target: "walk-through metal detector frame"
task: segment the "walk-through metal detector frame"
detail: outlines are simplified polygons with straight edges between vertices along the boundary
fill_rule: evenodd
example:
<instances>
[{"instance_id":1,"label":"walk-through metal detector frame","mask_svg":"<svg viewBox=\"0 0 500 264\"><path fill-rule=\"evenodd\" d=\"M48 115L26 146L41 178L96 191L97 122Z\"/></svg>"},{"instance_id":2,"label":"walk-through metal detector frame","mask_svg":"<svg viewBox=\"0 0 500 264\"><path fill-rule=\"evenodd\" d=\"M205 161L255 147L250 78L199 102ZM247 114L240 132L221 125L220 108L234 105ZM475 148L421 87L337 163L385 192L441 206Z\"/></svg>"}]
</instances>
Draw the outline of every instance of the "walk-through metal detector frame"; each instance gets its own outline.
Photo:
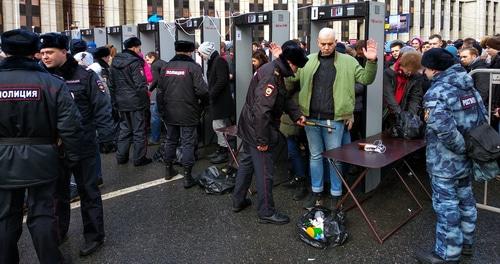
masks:
<instances>
[{"instance_id":1,"label":"walk-through metal detector frame","mask_svg":"<svg viewBox=\"0 0 500 264\"><path fill-rule=\"evenodd\" d=\"M96 47L99 47L107 45L106 29L104 28L93 28L89 29L84 29L80 30L81 39L87 42L87 43L92 42L96 43Z\"/></svg>"},{"instance_id":2,"label":"walk-through metal detector frame","mask_svg":"<svg viewBox=\"0 0 500 264\"><path fill-rule=\"evenodd\" d=\"M473 76L476 74L488 74L490 82L489 83L489 91L488 114L489 112L488 119L489 124L491 120L492 108L491 110L492 102L492 93L493 89L492 85L495 84L497 85L500 84L500 69L477 69L470 72L468 75ZM497 213L500 213L500 208L488 205L488 182L484 182L484 186L483 203L475 203L478 208L486 210Z\"/></svg>"},{"instance_id":3,"label":"walk-through metal detector frame","mask_svg":"<svg viewBox=\"0 0 500 264\"><path fill-rule=\"evenodd\" d=\"M220 52L220 48L221 36L220 32L221 24L220 18L205 16L199 17L176 19L176 39L181 40L190 41L194 43L200 44L206 41L209 41L214 43L216 51ZM200 135L203 145L207 145L215 138L215 134L213 130L212 121L213 119L208 112L205 112L202 121ZM203 61L202 66L204 74L208 77L206 73L207 71L207 61ZM196 54L193 54L193 59L196 59Z\"/></svg>"},{"instance_id":4,"label":"walk-through metal detector frame","mask_svg":"<svg viewBox=\"0 0 500 264\"><path fill-rule=\"evenodd\" d=\"M249 85L253 76L253 70L251 60L252 57L253 27L260 25L269 25L269 41L280 45L290 39L290 16L288 10L273 10L275 11L259 12L242 14L233 18L233 30L232 34L234 37L234 52L235 78L236 118L238 119L245 101Z\"/></svg>"},{"instance_id":5,"label":"walk-through metal detector frame","mask_svg":"<svg viewBox=\"0 0 500 264\"><path fill-rule=\"evenodd\" d=\"M199 42L198 44L208 41L213 42L215 45L216 50L220 53L220 44L222 36L220 32L221 28L221 23L220 18L205 16L200 17L189 18L179 19L176 20L176 39L190 41L194 43ZM204 61L203 66L205 74L207 68L206 61ZM197 35L199 32L199 40Z\"/></svg>"},{"instance_id":6,"label":"walk-through metal detector frame","mask_svg":"<svg viewBox=\"0 0 500 264\"><path fill-rule=\"evenodd\" d=\"M363 19L365 23L364 30L364 36L365 40L372 39L376 41L378 45L377 55L378 59L377 72L376 78L372 84L368 86L365 92L365 102L364 113L365 119L366 137L378 134L382 131L382 124L383 62L384 27L385 15L385 4L380 2L369 1L362 2L310 7L310 35L308 47L311 53L315 53L320 50L316 43L319 31L324 27L326 27L328 22ZM380 183L380 170L370 170L369 174L365 182L365 189L367 192L374 189Z\"/></svg>"},{"instance_id":7,"label":"walk-through metal detector frame","mask_svg":"<svg viewBox=\"0 0 500 264\"><path fill-rule=\"evenodd\" d=\"M117 50L117 52L122 52L123 48L123 42L127 39L131 37L138 37L137 26L135 25L122 25L120 26L114 26L108 27L106 28L107 42L108 45L113 45Z\"/></svg>"},{"instance_id":8,"label":"walk-through metal detector frame","mask_svg":"<svg viewBox=\"0 0 500 264\"><path fill-rule=\"evenodd\" d=\"M81 39L81 33L79 29L75 29L71 30L66 30L61 32L61 34L67 36L70 40L73 39Z\"/></svg>"},{"instance_id":9,"label":"walk-through metal detector frame","mask_svg":"<svg viewBox=\"0 0 500 264\"><path fill-rule=\"evenodd\" d=\"M152 51L156 52L162 60L169 61L175 54L175 49L174 45L175 39L175 23L168 23L161 21L159 22L138 24L137 28L138 36L142 43L141 48L143 53L145 54Z\"/></svg>"}]
</instances>

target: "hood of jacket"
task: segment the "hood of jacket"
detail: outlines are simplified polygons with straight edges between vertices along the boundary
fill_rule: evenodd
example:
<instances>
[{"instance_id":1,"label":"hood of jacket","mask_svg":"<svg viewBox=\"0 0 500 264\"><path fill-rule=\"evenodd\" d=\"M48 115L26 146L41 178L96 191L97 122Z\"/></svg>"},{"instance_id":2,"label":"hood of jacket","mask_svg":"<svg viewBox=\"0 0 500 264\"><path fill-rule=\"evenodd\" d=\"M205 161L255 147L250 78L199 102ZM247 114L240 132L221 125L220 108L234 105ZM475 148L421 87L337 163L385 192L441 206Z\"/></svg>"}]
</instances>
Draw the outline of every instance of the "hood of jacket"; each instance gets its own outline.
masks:
<instances>
[{"instance_id":1,"label":"hood of jacket","mask_svg":"<svg viewBox=\"0 0 500 264\"><path fill-rule=\"evenodd\" d=\"M446 70L435 76L432 80L433 84L437 84L441 82L450 85L454 86L459 89L466 91L474 88L474 84L473 79L469 76L464 68L459 64L455 64Z\"/></svg>"},{"instance_id":2,"label":"hood of jacket","mask_svg":"<svg viewBox=\"0 0 500 264\"><path fill-rule=\"evenodd\" d=\"M116 55L113 59L112 63L112 67L114 67L120 69L124 68L133 63L138 61L144 64L144 60L137 54L135 52L128 50L124 50L123 52Z\"/></svg>"}]
</instances>

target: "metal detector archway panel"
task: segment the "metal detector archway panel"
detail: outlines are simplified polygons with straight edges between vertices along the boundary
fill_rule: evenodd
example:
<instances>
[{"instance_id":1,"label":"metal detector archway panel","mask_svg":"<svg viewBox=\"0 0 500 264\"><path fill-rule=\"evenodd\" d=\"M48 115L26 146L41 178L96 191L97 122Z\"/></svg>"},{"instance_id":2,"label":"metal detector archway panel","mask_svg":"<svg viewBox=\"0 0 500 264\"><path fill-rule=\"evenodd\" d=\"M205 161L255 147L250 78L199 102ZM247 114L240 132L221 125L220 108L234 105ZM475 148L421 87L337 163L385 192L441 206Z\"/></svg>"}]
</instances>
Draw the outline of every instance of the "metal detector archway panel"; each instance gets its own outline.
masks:
<instances>
[{"instance_id":1,"label":"metal detector archway panel","mask_svg":"<svg viewBox=\"0 0 500 264\"><path fill-rule=\"evenodd\" d=\"M177 40L184 40L189 41L200 44L206 41L214 42L217 51L219 50L221 38L220 29L220 18L205 16L201 16L203 17L198 17L186 19L180 19L176 20L177 28L177 32L176 36ZM207 65L205 61L203 69L204 68L206 72Z\"/></svg>"},{"instance_id":2,"label":"metal detector archway panel","mask_svg":"<svg viewBox=\"0 0 500 264\"><path fill-rule=\"evenodd\" d=\"M253 75L252 65L251 61L252 55L252 50L251 45L253 40L252 31L253 26L260 25L270 25L270 36L269 40L280 45L289 40L290 28L290 16L288 10L274 10L274 11L250 13L240 15L234 18L233 22L234 24L233 30L234 42L235 71L236 89L235 93L236 101L236 118L238 119L246 99L247 91Z\"/></svg>"},{"instance_id":3,"label":"metal detector archway panel","mask_svg":"<svg viewBox=\"0 0 500 264\"><path fill-rule=\"evenodd\" d=\"M159 54L160 58L168 62L175 54L174 43L175 39L175 35L171 29L176 27L171 23L159 22L154 23L148 23L138 24L138 34L142 44L141 48L144 53L147 53L153 51Z\"/></svg>"},{"instance_id":4,"label":"metal detector archway panel","mask_svg":"<svg viewBox=\"0 0 500 264\"><path fill-rule=\"evenodd\" d=\"M338 21L345 20L364 19L365 25L364 40L372 39L376 41L378 45L377 56L379 60L377 66L377 74L373 83L366 88L366 104L364 108L365 124L366 129L365 133L367 137L380 133L382 129L383 75L383 57L385 7L384 3L369 1L371 2L363 2L323 6L316 6L310 7L310 35L308 47L312 54L319 51L316 41L320 30L327 25L327 21ZM365 189L367 191L374 189L380 181L380 171L374 170L370 170L370 175L366 178Z\"/></svg>"},{"instance_id":5,"label":"metal detector archway panel","mask_svg":"<svg viewBox=\"0 0 500 264\"><path fill-rule=\"evenodd\" d=\"M113 45L117 50L117 52L122 52L123 48L123 41L131 37L138 37L137 32L137 26L133 25L124 25L120 26L116 26L108 27L106 28L107 38L107 44L109 45Z\"/></svg>"},{"instance_id":6,"label":"metal detector archway panel","mask_svg":"<svg viewBox=\"0 0 500 264\"><path fill-rule=\"evenodd\" d=\"M106 30L103 28L94 28L90 29L84 29L80 31L81 37L81 39L87 42L87 43L92 42L96 43L96 47L98 47L103 46L107 44Z\"/></svg>"}]
</instances>

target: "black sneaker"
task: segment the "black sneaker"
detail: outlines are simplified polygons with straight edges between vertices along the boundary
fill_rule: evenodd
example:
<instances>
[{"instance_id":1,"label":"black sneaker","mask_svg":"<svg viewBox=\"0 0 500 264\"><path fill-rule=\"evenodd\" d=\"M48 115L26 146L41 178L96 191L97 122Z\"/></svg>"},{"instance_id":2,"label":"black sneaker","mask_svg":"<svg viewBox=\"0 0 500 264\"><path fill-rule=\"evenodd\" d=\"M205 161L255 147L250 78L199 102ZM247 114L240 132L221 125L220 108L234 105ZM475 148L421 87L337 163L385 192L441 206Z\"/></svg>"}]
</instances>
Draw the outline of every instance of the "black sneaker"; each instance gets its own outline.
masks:
<instances>
[{"instance_id":1,"label":"black sneaker","mask_svg":"<svg viewBox=\"0 0 500 264\"><path fill-rule=\"evenodd\" d=\"M152 161L152 159L148 158L145 156L143 156L143 157L136 161L134 161L134 166L138 167L139 166L143 166L151 163Z\"/></svg>"},{"instance_id":2,"label":"black sneaker","mask_svg":"<svg viewBox=\"0 0 500 264\"><path fill-rule=\"evenodd\" d=\"M248 207L252 204L251 200L249 198L245 198L245 199L242 204L241 204L237 206L234 205L234 203L233 202L233 207L232 208L233 212L237 213L243 210Z\"/></svg>"},{"instance_id":3,"label":"black sneaker","mask_svg":"<svg viewBox=\"0 0 500 264\"><path fill-rule=\"evenodd\" d=\"M313 192L309 197L307 201L304 203L303 208L307 210L311 210L313 208L317 206L322 206L323 204L323 202L321 198L321 193L315 193Z\"/></svg>"},{"instance_id":4,"label":"black sneaker","mask_svg":"<svg viewBox=\"0 0 500 264\"><path fill-rule=\"evenodd\" d=\"M279 212L275 212L274 214L270 216L260 217L259 218L258 222L264 224L272 224L281 225L289 223L290 220L288 216Z\"/></svg>"}]
</instances>

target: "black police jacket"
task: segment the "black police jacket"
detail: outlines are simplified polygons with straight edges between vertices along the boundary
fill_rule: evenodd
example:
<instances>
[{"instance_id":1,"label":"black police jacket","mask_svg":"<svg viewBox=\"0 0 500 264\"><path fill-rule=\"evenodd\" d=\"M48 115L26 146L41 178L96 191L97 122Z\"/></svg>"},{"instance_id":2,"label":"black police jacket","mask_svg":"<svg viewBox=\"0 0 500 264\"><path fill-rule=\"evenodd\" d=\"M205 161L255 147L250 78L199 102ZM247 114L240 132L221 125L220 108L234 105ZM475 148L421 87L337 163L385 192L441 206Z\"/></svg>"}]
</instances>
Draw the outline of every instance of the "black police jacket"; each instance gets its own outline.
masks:
<instances>
[{"instance_id":1,"label":"black police jacket","mask_svg":"<svg viewBox=\"0 0 500 264\"><path fill-rule=\"evenodd\" d=\"M129 50L124 50L123 52L116 55L113 59L110 69L109 88L113 105L119 111L140 111L149 108L148 87L143 67L145 62L141 57L134 52Z\"/></svg>"},{"instance_id":2,"label":"black police jacket","mask_svg":"<svg viewBox=\"0 0 500 264\"><path fill-rule=\"evenodd\" d=\"M234 115L235 105L231 94L228 62L215 51L208 61L207 74L208 84L210 96L210 104L211 116L214 120L219 119L231 118Z\"/></svg>"},{"instance_id":3,"label":"black police jacket","mask_svg":"<svg viewBox=\"0 0 500 264\"><path fill-rule=\"evenodd\" d=\"M208 103L208 90L207 85L203 78L202 68L190 57L185 55L176 55L168 62L161 72L158 86L157 103L159 112L163 116L166 123L171 125L186 126L195 126L199 124L203 107Z\"/></svg>"},{"instance_id":4,"label":"black police jacket","mask_svg":"<svg viewBox=\"0 0 500 264\"><path fill-rule=\"evenodd\" d=\"M36 61L21 57L7 57L0 64L0 188L18 188L38 185L56 180L60 175L60 153L56 144L60 138L63 143L65 154L69 160L76 161L80 159L80 151L83 132L81 125L81 116L66 86L63 81L45 71Z\"/></svg>"},{"instance_id":5,"label":"black police jacket","mask_svg":"<svg viewBox=\"0 0 500 264\"><path fill-rule=\"evenodd\" d=\"M277 144L279 136L279 128L281 115L285 111L295 122L302 115L297 104L288 94L284 82L284 78L294 75L287 63L286 65L281 59L277 59L262 66L254 75L249 86L245 103L241 112L238 123L238 134L240 138L252 146L267 145L272 146Z\"/></svg>"},{"instance_id":6,"label":"black police jacket","mask_svg":"<svg viewBox=\"0 0 500 264\"><path fill-rule=\"evenodd\" d=\"M91 157L96 155L97 142L96 141L96 129L99 134L100 143L111 142L114 140L114 131L112 126L113 122L112 120L110 99L105 90L105 86L99 78L97 74L90 69L86 69L77 63L72 56L68 55L66 63L56 68L46 70L63 78L79 110L82 117L82 125L85 131L80 150L83 158Z\"/></svg>"}]
</instances>

